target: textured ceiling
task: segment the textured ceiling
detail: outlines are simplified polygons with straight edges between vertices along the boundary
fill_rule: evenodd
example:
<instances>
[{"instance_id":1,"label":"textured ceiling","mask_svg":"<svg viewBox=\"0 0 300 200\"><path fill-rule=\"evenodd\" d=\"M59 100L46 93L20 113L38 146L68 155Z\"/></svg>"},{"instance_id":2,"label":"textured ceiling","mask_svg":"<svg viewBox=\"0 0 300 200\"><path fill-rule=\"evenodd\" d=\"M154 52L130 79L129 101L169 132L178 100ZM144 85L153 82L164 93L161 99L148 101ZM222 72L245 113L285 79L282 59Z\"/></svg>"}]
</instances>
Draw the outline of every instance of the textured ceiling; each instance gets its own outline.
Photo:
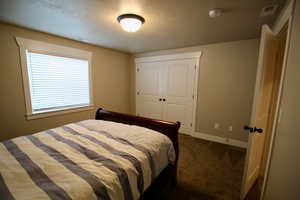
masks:
<instances>
[{"instance_id":1,"label":"textured ceiling","mask_svg":"<svg viewBox=\"0 0 300 200\"><path fill-rule=\"evenodd\" d=\"M265 6L274 3L279 4L281 8L285 0L171 0L0 0L0 20L6 22L64 37L76 40L84 40L88 43L107 47L133 53L138 53L164 49L176 48L220 42L254 38L259 36L260 30L260 25L264 23L271 23L275 20L275 15L270 17L260 17L261 9ZM117 16L126 13L133 13L138 14L144 17L146 21L141 30L135 33L128 33L123 31L116 20ZM208 9L217 8L225 8L225 13L221 17L213 19L208 17Z\"/></svg>"}]
</instances>

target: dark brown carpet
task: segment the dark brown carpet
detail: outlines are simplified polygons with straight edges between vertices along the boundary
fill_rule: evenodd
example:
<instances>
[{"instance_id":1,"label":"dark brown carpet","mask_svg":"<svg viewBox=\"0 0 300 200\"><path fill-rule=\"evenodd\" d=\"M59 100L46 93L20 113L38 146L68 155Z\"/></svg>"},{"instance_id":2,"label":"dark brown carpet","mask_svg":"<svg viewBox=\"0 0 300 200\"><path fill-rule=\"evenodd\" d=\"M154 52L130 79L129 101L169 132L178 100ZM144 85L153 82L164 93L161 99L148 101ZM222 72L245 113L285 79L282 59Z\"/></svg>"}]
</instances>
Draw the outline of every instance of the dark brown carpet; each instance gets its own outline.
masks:
<instances>
[{"instance_id":1,"label":"dark brown carpet","mask_svg":"<svg viewBox=\"0 0 300 200\"><path fill-rule=\"evenodd\" d=\"M245 150L221 144L198 139L183 135L180 135L179 139L180 147L178 179L178 184L171 195L171 199L178 200L238 200L239 198L241 183L242 179L245 155Z\"/></svg>"}]
</instances>

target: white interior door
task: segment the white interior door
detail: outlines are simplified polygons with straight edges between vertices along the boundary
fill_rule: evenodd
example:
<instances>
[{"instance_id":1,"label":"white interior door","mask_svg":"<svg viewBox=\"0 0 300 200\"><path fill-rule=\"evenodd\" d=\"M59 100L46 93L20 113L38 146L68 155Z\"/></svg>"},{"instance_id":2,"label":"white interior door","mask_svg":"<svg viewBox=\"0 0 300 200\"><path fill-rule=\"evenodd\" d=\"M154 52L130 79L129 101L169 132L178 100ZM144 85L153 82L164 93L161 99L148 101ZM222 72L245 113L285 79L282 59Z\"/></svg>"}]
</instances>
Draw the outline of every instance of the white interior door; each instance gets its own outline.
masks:
<instances>
[{"instance_id":1,"label":"white interior door","mask_svg":"<svg viewBox=\"0 0 300 200\"><path fill-rule=\"evenodd\" d=\"M163 71L165 79L163 86L163 119L169 121L174 121L172 122L180 121L181 125L179 132L187 134L192 134L193 130L192 129L193 117L194 87L195 83L196 71L197 59L179 59L181 60L165 61Z\"/></svg>"},{"instance_id":2,"label":"white interior door","mask_svg":"<svg viewBox=\"0 0 300 200\"><path fill-rule=\"evenodd\" d=\"M259 58L256 84L254 100L252 112L251 123L251 127L255 127L263 129L265 131L267 128L270 111L270 106L274 75L273 77L276 59L276 54L277 48L276 37L267 25L264 25L262 29ZM259 176L260 169L264 144L265 134L249 133L249 140L246 158L242 188L241 198L243 199Z\"/></svg>"},{"instance_id":3,"label":"white interior door","mask_svg":"<svg viewBox=\"0 0 300 200\"><path fill-rule=\"evenodd\" d=\"M162 95L162 91L161 87L163 78L162 67L160 62L153 62L149 63L141 63L137 66L136 71L136 115L146 117L157 119L163 119L163 106L162 101L158 101L160 100Z\"/></svg>"}]
</instances>

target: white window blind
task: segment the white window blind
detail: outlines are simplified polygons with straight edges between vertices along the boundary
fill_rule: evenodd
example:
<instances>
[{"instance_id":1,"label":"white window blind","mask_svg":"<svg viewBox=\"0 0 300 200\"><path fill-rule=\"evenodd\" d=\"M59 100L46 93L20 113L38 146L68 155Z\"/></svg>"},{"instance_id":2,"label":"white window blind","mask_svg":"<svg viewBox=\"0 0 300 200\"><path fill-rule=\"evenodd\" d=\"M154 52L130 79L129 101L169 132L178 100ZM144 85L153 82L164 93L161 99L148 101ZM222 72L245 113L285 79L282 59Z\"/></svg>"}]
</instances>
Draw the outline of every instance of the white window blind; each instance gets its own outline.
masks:
<instances>
[{"instance_id":1,"label":"white window blind","mask_svg":"<svg viewBox=\"0 0 300 200\"><path fill-rule=\"evenodd\" d=\"M28 51L27 50L26 55L29 82L32 113L44 112L54 110L61 110L69 108L84 106L90 105L91 101L90 96L89 71L89 62L88 60L42 54Z\"/></svg>"}]
</instances>

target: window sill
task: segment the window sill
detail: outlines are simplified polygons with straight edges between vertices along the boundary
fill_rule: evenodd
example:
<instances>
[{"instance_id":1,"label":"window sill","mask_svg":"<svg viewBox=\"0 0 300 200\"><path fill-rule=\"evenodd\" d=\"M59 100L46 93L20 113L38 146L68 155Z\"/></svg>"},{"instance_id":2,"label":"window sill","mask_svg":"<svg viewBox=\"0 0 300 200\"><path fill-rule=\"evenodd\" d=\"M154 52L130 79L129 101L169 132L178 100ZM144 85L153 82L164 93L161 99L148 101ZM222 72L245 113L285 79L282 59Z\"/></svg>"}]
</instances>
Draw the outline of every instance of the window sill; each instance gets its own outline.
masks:
<instances>
[{"instance_id":1,"label":"window sill","mask_svg":"<svg viewBox=\"0 0 300 200\"><path fill-rule=\"evenodd\" d=\"M39 112L28 114L26 114L27 121L28 120L37 119L41 118L45 118L58 115L62 115L70 113L85 111L89 110L93 110L94 108L94 106L92 105L86 105L88 106L83 106L67 108L63 109L55 110L50 110Z\"/></svg>"}]
</instances>

